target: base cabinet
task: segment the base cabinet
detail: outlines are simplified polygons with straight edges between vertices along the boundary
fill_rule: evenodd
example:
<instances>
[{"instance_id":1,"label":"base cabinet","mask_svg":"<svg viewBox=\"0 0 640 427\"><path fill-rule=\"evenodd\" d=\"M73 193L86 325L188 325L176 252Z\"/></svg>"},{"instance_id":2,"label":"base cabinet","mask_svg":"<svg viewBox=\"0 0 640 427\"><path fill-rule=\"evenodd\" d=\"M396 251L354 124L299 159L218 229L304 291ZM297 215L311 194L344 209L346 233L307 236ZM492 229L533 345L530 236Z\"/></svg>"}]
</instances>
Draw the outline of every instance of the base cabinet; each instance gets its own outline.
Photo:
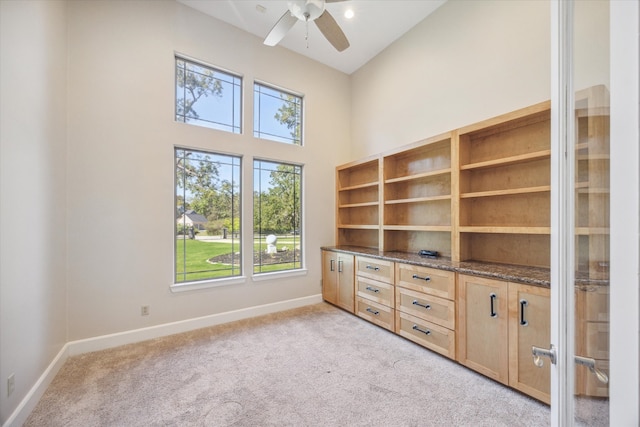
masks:
<instances>
[{"instance_id":1,"label":"base cabinet","mask_svg":"<svg viewBox=\"0 0 640 427\"><path fill-rule=\"evenodd\" d=\"M354 313L354 307L355 301L354 296L355 292L354 277L354 256L336 252L323 250L322 253L323 273L322 288L323 299L328 302L338 306L347 311Z\"/></svg>"},{"instance_id":2,"label":"base cabinet","mask_svg":"<svg viewBox=\"0 0 640 427\"><path fill-rule=\"evenodd\" d=\"M550 290L546 288L509 283L508 287L509 301L509 385L550 405L550 363L546 360L541 368L536 366L532 363L532 346L549 349L550 341Z\"/></svg>"},{"instance_id":3,"label":"base cabinet","mask_svg":"<svg viewBox=\"0 0 640 427\"><path fill-rule=\"evenodd\" d=\"M464 365L508 386L508 286L506 282L463 275L459 275L458 282L459 287L458 296L458 361Z\"/></svg>"},{"instance_id":4,"label":"base cabinet","mask_svg":"<svg viewBox=\"0 0 640 427\"><path fill-rule=\"evenodd\" d=\"M550 289L489 279L459 275L458 361L468 367L496 380L521 391L546 403L550 403L550 370L548 362L541 367L534 366L531 349L533 345L548 349L550 341Z\"/></svg>"},{"instance_id":5,"label":"base cabinet","mask_svg":"<svg viewBox=\"0 0 640 427\"><path fill-rule=\"evenodd\" d=\"M395 263L383 260L364 257L360 256L356 256L355 278L356 282L356 315L390 331L394 331L395 313L395 306L394 283Z\"/></svg>"}]
</instances>

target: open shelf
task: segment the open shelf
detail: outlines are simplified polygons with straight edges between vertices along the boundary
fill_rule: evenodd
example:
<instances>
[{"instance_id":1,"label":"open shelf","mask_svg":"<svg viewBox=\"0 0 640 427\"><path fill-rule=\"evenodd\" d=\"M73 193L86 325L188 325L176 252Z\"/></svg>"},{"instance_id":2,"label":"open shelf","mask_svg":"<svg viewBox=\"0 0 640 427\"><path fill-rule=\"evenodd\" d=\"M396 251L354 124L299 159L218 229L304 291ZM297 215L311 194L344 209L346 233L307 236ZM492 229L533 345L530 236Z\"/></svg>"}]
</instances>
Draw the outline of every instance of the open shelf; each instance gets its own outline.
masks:
<instances>
[{"instance_id":1,"label":"open shelf","mask_svg":"<svg viewBox=\"0 0 640 427\"><path fill-rule=\"evenodd\" d=\"M524 163L532 161L532 160L549 159L551 154L550 150L544 150L540 151L500 158L474 163L465 164L460 166L460 170L467 170L510 165Z\"/></svg>"},{"instance_id":2,"label":"open shelf","mask_svg":"<svg viewBox=\"0 0 640 427\"><path fill-rule=\"evenodd\" d=\"M464 193L460 194L460 198L473 198L486 197L499 196L521 194L533 193L544 192L550 192L551 188L549 184L546 186L533 187L525 188L520 188L505 190L498 190L488 191L469 193Z\"/></svg>"},{"instance_id":3,"label":"open shelf","mask_svg":"<svg viewBox=\"0 0 640 427\"><path fill-rule=\"evenodd\" d=\"M408 181L413 180L418 180L420 179L434 176L450 174L452 169L448 168L434 171L419 173L400 177L387 179L386 178L385 183L392 183Z\"/></svg>"},{"instance_id":4,"label":"open shelf","mask_svg":"<svg viewBox=\"0 0 640 427\"><path fill-rule=\"evenodd\" d=\"M444 200L451 200L451 195L444 195L440 196L418 197L405 199L387 200L385 202L386 205L394 204L415 203L428 202Z\"/></svg>"}]
</instances>

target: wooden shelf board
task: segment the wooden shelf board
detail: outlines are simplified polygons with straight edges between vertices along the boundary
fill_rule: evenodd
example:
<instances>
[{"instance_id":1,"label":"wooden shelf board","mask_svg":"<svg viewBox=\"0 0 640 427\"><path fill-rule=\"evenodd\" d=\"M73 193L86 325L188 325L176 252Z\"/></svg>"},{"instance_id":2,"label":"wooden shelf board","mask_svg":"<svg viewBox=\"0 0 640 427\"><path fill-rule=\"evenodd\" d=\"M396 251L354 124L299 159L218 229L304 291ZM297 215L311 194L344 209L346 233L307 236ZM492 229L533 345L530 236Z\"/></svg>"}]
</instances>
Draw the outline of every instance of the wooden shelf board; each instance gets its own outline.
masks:
<instances>
[{"instance_id":1,"label":"wooden shelf board","mask_svg":"<svg viewBox=\"0 0 640 427\"><path fill-rule=\"evenodd\" d=\"M488 233L511 234L550 234L552 228L548 227L513 227L491 226L460 226L459 231L463 233Z\"/></svg>"},{"instance_id":2,"label":"wooden shelf board","mask_svg":"<svg viewBox=\"0 0 640 427\"><path fill-rule=\"evenodd\" d=\"M369 187L377 187L378 185L378 181L373 181L375 182L370 182L351 186L339 188L339 191L348 191L352 190L361 189Z\"/></svg>"},{"instance_id":3,"label":"wooden shelf board","mask_svg":"<svg viewBox=\"0 0 640 427\"><path fill-rule=\"evenodd\" d=\"M501 166L526 162L541 159L550 158L551 152L549 149L540 151L507 157L486 161L461 165L459 170L467 170Z\"/></svg>"},{"instance_id":4,"label":"wooden shelf board","mask_svg":"<svg viewBox=\"0 0 640 427\"><path fill-rule=\"evenodd\" d=\"M540 192L549 192L552 188L549 186L540 186L536 187L531 187L515 189L499 190L485 191L481 192L465 193L460 194L460 198L471 198L488 197L497 196L512 195L533 193Z\"/></svg>"},{"instance_id":5,"label":"wooden shelf board","mask_svg":"<svg viewBox=\"0 0 640 427\"><path fill-rule=\"evenodd\" d=\"M602 160L610 160L610 155L608 154L587 154L583 155L578 155L577 158L578 161Z\"/></svg>"},{"instance_id":6,"label":"wooden shelf board","mask_svg":"<svg viewBox=\"0 0 640 427\"><path fill-rule=\"evenodd\" d=\"M576 227L575 230L575 234L578 235L609 235L611 230L607 227Z\"/></svg>"},{"instance_id":7,"label":"wooden shelf board","mask_svg":"<svg viewBox=\"0 0 640 427\"><path fill-rule=\"evenodd\" d=\"M451 226L430 226L408 225L384 225L382 230L389 231L426 231L447 232L451 232Z\"/></svg>"},{"instance_id":8,"label":"wooden shelf board","mask_svg":"<svg viewBox=\"0 0 640 427\"><path fill-rule=\"evenodd\" d=\"M360 225L350 224L340 224L336 226L339 229L351 229L372 230L378 230L380 226L376 225L364 225L358 224Z\"/></svg>"},{"instance_id":9,"label":"wooden shelf board","mask_svg":"<svg viewBox=\"0 0 640 427\"><path fill-rule=\"evenodd\" d=\"M450 200L452 195L442 195L440 196L420 197L416 198L402 199L388 200L384 203L388 205L393 204L402 204L415 203L435 201L446 200Z\"/></svg>"},{"instance_id":10,"label":"wooden shelf board","mask_svg":"<svg viewBox=\"0 0 640 427\"><path fill-rule=\"evenodd\" d=\"M581 187L577 187L578 193L581 194L610 194L610 192L609 188L597 188Z\"/></svg>"},{"instance_id":11,"label":"wooden shelf board","mask_svg":"<svg viewBox=\"0 0 640 427\"><path fill-rule=\"evenodd\" d=\"M387 183L393 183L412 180L415 180L423 178L441 175L447 174L451 174L451 168L447 168L445 169L441 169L433 171L426 172L415 174L399 177L386 179L384 182Z\"/></svg>"},{"instance_id":12,"label":"wooden shelf board","mask_svg":"<svg viewBox=\"0 0 640 427\"><path fill-rule=\"evenodd\" d=\"M339 205L338 208L352 208L365 207L378 206L380 202L376 201L373 201L375 202L367 202L359 203L347 204Z\"/></svg>"}]
</instances>

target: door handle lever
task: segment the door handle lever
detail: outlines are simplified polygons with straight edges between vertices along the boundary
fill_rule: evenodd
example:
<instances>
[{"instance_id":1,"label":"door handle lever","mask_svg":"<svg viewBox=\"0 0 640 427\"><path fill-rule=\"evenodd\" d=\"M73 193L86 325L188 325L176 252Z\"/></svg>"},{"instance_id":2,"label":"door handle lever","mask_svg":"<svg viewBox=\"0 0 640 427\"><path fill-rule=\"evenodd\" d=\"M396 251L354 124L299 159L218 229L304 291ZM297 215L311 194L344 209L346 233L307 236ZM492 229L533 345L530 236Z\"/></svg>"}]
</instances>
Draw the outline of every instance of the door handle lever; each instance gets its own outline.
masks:
<instances>
[{"instance_id":1,"label":"door handle lever","mask_svg":"<svg viewBox=\"0 0 640 427\"><path fill-rule=\"evenodd\" d=\"M542 357L546 357L549 358L552 364L556 364L557 356L555 347L552 344L549 349L539 348L541 347L532 346L533 363L538 367L542 367L544 364Z\"/></svg>"},{"instance_id":2,"label":"door handle lever","mask_svg":"<svg viewBox=\"0 0 640 427\"><path fill-rule=\"evenodd\" d=\"M581 356L575 356L575 364L586 366L593 374L595 374L597 379L602 383L607 384L609 380L607 375L595 366L595 359Z\"/></svg>"}]
</instances>

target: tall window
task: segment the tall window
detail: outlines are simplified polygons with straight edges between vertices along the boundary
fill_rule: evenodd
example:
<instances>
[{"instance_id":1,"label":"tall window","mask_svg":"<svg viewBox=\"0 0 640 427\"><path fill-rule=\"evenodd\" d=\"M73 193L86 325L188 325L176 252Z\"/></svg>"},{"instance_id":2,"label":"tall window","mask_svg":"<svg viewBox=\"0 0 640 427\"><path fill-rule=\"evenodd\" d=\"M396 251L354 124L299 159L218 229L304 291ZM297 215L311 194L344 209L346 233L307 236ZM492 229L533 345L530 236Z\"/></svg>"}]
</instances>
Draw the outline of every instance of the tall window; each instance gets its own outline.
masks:
<instances>
[{"instance_id":1,"label":"tall window","mask_svg":"<svg viewBox=\"0 0 640 427\"><path fill-rule=\"evenodd\" d=\"M302 167L297 165L258 160L254 160L254 273L261 273L297 269L302 268L302 233L301 190Z\"/></svg>"},{"instance_id":2,"label":"tall window","mask_svg":"<svg viewBox=\"0 0 640 427\"><path fill-rule=\"evenodd\" d=\"M254 137L298 145L302 145L302 97L267 86L258 83L254 83Z\"/></svg>"},{"instance_id":3,"label":"tall window","mask_svg":"<svg viewBox=\"0 0 640 427\"><path fill-rule=\"evenodd\" d=\"M175 152L175 283L221 278L241 275L240 200L241 157L177 148Z\"/></svg>"},{"instance_id":4,"label":"tall window","mask_svg":"<svg viewBox=\"0 0 640 427\"><path fill-rule=\"evenodd\" d=\"M201 64L199 64L176 56L176 120L180 122L189 123L234 133L241 133L241 120L242 78Z\"/></svg>"}]
</instances>

